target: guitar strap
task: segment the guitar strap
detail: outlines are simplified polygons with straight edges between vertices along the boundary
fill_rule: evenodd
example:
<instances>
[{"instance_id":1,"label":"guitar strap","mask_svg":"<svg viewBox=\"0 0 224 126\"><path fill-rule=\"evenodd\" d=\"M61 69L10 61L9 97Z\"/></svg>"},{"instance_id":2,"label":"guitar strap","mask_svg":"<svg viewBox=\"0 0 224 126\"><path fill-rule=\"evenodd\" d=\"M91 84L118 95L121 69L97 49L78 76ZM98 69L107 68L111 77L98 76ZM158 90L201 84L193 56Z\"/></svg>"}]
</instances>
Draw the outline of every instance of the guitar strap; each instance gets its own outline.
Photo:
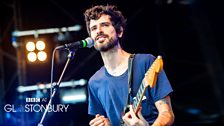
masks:
<instances>
[{"instance_id":1,"label":"guitar strap","mask_svg":"<svg viewBox=\"0 0 224 126\"><path fill-rule=\"evenodd\" d=\"M126 106L125 106L123 111L122 116L129 111L129 109L128 105L132 104L131 103L131 97L130 97L132 89L131 90L133 79L133 62L135 54L131 54L128 61L128 96ZM121 116L120 122L120 126L124 126L124 120L123 122L122 118Z\"/></svg>"},{"instance_id":2,"label":"guitar strap","mask_svg":"<svg viewBox=\"0 0 224 126\"><path fill-rule=\"evenodd\" d=\"M128 65L128 97L127 104L125 105L130 105L131 103L131 97L130 97L132 90L133 76L133 62L135 54L131 54L129 58Z\"/></svg>"}]
</instances>

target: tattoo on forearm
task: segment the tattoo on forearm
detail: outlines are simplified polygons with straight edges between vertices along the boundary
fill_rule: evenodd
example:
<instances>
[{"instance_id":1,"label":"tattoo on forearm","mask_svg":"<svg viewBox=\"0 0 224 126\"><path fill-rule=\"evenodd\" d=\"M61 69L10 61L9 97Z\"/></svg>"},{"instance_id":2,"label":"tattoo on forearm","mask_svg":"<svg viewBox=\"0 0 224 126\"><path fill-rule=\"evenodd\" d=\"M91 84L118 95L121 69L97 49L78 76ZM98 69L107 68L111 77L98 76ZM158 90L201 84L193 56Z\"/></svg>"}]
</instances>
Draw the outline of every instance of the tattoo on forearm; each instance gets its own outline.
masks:
<instances>
[{"instance_id":1,"label":"tattoo on forearm","mask_svg":"<svg viewBox=\"0 0 224 126\"><path fill-rule=\"evenodd\" d=\"M159 101L159 105L168 104L169 106L169 101L166 99L162 99Z\"/></svg>"},{"instance_id":2,"label":"tattoo on forearm","mask_svg":"<svg viewBox=\"0 0 224 126\"><path fill-rule=\"evenodd\" d=\"M165 116L168 112L169 113L168 111L164 111L160 113Z\"/></svg>"}]
</instances>

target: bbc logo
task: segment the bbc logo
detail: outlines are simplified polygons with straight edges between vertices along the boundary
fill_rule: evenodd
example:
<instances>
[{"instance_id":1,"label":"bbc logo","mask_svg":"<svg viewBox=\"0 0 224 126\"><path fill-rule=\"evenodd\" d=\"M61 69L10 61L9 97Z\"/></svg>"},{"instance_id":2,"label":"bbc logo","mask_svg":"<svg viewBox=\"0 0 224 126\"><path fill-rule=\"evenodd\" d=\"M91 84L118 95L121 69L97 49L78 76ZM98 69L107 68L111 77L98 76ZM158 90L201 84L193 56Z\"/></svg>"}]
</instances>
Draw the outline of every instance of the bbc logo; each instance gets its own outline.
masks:
<instances>
[{"instance_id":1,"label":"bbc logo","mask_svg":"<svg viewBox=\"0 0 224 126\"><path fill-rule=\"evenodd\" d=\"M40 98L26 98L26 102L40 102Z\"/></svg>"}]
</instances>

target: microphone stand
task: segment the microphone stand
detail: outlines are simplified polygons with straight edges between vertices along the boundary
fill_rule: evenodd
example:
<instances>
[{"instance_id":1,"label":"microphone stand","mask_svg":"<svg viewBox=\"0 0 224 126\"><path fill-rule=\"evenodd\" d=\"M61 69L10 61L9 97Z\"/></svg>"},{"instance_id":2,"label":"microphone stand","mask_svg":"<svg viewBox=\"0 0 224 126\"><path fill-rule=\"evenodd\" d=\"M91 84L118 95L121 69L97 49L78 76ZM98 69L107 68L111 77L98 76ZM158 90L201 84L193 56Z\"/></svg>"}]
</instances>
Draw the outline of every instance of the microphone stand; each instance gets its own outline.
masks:
<instances>
[{"instance_id":1,"label":"microphone stand","mask_svg":"<svg viewBox=\"0 0 224 126\"><path fill-rule=\"evenodd\" d=\"M69 52L68 57L68 58L65 65L60 77L57 83L55 83L57 84L53 86L53 91L50 97L50 99L48 103L44 113L42 117L40 123L39 121L38 126L43 126L43 124L42 124L45 117L49 109L50 104L51 106L52 100L54 97L56 93L59 88L62 78L66 69L68 65L71 60L72 59L73 59L75 54L75 50L72 50L72 51L68 48L67 48Z\"/></svg>"}]
</instances>

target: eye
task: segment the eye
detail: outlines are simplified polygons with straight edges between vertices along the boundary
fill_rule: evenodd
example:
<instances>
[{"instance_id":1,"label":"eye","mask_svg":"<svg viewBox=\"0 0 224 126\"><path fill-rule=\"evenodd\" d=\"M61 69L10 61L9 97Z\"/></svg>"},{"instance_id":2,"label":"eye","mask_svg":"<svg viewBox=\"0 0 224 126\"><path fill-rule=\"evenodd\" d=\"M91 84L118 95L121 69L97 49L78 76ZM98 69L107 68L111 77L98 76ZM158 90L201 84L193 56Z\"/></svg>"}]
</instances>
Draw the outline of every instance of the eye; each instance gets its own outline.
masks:
<instances>
[{"instance_id":1,"label":"eye","mask_svg":"<svg viewBox=\"0 0 224 126\"><path fill-rule=\"evenodd\" d=\"M104 23L102 23L102 26L109 26L111 24L107 22Z\"/></svg>"},{"instance_id":2,"label":"eye","mask_svg":"<svg viewBox=\"0 0 224 126\"><path fill-rule=\"evenodd\" d=\"M92 31L96 30L96 27L94 26L90 28L90 31Z\"/></svg>"}]
</instances>

